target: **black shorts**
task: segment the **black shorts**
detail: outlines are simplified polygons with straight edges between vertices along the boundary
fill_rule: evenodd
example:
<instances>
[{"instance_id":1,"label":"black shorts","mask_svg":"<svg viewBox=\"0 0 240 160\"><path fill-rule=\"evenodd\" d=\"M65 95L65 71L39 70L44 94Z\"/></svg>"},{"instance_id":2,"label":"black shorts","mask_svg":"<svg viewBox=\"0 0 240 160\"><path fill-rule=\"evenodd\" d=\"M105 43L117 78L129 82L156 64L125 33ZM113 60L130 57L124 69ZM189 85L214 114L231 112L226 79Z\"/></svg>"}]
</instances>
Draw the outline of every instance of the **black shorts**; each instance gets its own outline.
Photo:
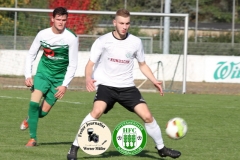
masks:
<instances>
[{"instance_id":1,"label":"black shorts","mask_svg":"<svg viewBox=\"0 0 240 160\"><path fill-rule=\"evenodd\" d=\"M128 110L132 112L134 112L134 107L140 103L146 103L138 89L135 86L131 87L119 88L101 85L99 85L94 99L94 102L99 100L102 101L106 102L107 106L106 110L104 112L105 114L112 109L115 103L117 102Z\"/></svg>"}]
</instances>

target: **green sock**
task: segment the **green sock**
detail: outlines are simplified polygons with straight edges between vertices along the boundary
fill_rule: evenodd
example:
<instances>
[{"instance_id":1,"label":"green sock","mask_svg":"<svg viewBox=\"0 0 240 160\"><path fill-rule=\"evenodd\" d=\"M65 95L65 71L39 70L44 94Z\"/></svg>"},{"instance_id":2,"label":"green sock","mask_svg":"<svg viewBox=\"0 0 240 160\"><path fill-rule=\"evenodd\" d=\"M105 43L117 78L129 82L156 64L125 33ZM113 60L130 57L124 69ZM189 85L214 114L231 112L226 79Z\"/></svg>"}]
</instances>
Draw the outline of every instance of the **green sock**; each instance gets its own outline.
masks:
<instances>
[{"instance_id":1,"label":"green sock","mask_svg":"<svg viewBox=\"0 0 240 160\"><path fill-rule=\"evenodd\" d=\"M28 114L29 116L28 122L29 126L30 137L36 140L37 140L37 135L36 137L37 131L38 118L39 114L39 103L34 102L30 101Z\"/></svg>"},{"instance_id":2,"label":"green sock","mask_svg":"<svg viewBox=\"0 0 240 160\"><path fill-rule=\"evenodd\" d=\"M49 113L47 112L42 111L42 109L43 108L39 107L39 118L42 118L44 117Z\"/></svg>"}]
</instances>

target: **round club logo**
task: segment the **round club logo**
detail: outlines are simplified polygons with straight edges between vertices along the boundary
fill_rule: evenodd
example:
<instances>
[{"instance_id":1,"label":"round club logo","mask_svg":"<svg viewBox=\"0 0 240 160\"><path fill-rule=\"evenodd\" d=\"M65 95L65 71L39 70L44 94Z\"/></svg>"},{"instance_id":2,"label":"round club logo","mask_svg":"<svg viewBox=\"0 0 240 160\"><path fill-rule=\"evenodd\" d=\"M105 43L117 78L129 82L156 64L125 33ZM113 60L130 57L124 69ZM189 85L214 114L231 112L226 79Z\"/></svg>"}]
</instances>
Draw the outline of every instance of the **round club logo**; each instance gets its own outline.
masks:
<instances>
[{"instance_id":1,"label":"round club logo","mask_svg":"<svg viewBox=\"0 0 240 160\"><path fill-rule=\"evenodd\" d=\"M113 132L112 140L115 147L121 154L128 155L135 155L141 152L144 148L147 142L147 135L144 127L139 123L135 121L131 120L127 120L122 122L117 125Z\"/></svg>"},{"instance_id":2,"label":"round club logo","mask_svg":"<svg viewBox=\"0 0 240 160\"><path fill-rule=\"evenodd\" d=\"M102 122L95 120L91 121L89 121L83 124L80 128L78 132L78 142L81 149L86 153L92 155L98 155L104 153L109 147L111 143L111 132L107 126L107 125Z\"/></svg>"}]
</instances>

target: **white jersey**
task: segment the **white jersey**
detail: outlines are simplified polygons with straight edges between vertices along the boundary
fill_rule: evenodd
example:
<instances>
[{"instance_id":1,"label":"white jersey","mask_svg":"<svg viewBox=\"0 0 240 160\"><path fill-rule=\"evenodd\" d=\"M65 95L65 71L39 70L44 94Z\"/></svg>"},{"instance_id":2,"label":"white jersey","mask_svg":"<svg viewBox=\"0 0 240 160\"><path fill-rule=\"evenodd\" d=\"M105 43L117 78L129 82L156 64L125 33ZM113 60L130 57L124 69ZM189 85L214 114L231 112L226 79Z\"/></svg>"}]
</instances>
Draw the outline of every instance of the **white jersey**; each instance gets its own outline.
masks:
<instances>
[{"instance_id":1,"label":"white jersey","mask_svg":"<svg viewBox=\"0 0 240 160\"><path fill-rule=\"evenodd\" d=\"M121 40L114 37L112 31L98 38L93 44L91 49L90 60L95 63L92 79L96 80L95 85L97 86L100 84L108 86L117 87L119 88L135 86L134 82L133 73L134 62L134 58L136 58L138 62L144 62L145 60L143 47L141 39L129 33L126 38Z\"/></svg>"}]
</instances>

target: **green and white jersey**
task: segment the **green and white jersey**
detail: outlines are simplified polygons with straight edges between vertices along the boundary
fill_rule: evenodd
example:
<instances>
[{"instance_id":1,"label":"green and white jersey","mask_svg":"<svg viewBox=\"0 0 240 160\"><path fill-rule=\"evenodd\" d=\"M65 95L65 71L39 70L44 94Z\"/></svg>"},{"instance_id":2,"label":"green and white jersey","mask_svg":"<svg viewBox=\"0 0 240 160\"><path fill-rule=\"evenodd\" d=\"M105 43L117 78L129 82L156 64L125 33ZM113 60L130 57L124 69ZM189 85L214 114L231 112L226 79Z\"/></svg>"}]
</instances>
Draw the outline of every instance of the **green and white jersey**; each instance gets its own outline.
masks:
<instances>
[{"instance_id":1,"label":"green and white jersey","mask_svg":"<svg viewBox=\"0 0 240 160\"><path fill-rule=\"evenodd\" d=\"M62 86L67 86L73 78L77 68L78 58L78 39L76 35L72 32L66 28L61 34L54 34L51 27L40 31L35 38L31 46L28 54L26 58L25 78L30 78L32 75L32 67L34 60L35 60L39 50L42 46L43 52L37 68L37 72L44 74L47 78L54 79L63 80Z\"/></svg>"}]
</instances>

